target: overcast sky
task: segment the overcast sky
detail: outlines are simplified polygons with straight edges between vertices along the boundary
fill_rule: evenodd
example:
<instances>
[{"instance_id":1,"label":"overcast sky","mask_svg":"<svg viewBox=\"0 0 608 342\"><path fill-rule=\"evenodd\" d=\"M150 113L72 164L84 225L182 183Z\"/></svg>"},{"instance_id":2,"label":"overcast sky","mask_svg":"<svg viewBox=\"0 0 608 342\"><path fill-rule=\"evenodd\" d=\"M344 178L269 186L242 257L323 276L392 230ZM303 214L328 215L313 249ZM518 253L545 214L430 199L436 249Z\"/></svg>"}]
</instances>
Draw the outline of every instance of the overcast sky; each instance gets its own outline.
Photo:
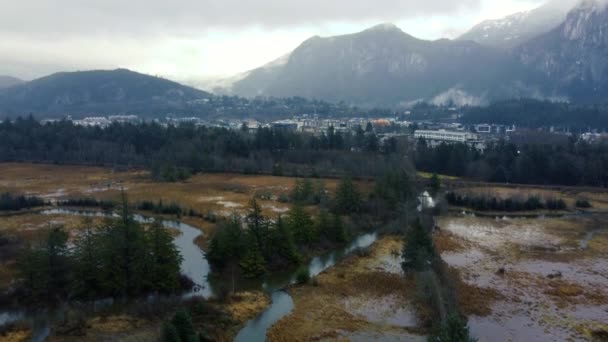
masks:
<instances>
[{"instance_id":1,"label":"overcast sky","mask_svg":"<svg viewBox=\"0 0 608 342\"><path fill-rule=\"evenodd\" d=\"M31 79L55 72L92 69L110 69L121 67L183 81L228 76L257 67L293 50L304 40L314 35L328 36L355 32L382 22L392 22L408 33L423 39L454 38L484 19L492 19L539 6L544 0L255 0L0 0L0 74L16 76L25 79Z\"/></svg>"}]
</instances>

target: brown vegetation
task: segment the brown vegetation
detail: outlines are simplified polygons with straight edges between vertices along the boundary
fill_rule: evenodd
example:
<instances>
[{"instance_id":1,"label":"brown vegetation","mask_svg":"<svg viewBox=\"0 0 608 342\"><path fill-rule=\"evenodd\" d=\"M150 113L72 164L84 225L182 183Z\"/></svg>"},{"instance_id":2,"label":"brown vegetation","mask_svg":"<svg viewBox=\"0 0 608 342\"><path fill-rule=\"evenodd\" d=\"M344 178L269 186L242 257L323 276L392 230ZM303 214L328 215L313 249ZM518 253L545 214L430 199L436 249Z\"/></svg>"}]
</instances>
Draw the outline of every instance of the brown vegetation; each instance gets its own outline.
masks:
<instances>
[{"instance_id":1,"label":"brown vegetation","mask_svg":"<svg viewBox=\"0 0 608 342\"><path fill-rule=\"evenodd\" d=\"M376 301L390 297L393 307L377 308L389 312L398 308L404 308L411 307L412 296L415 290L415 285L412 279L400 275L377 270L378 259L390 256L397 246L399 239L388 237L380 240L373 245L370 252L359 255L355 254L341 262L333 268L319 275L313 280L312 284L290 288L289 292L293 298L295 307L291 314L285 317L271 327L267 335L269 341L310 341L330 339L337 340L344 338L343 333L350 332L370 331L381 332L396 329L404 329L394 327L389 324L374 323L352 311L347 307L346 302L353 301L361 302ZM417 330L416 326L410 330Z\"/></svg>"},{"instance_id":2,"label":"brown vegetation","mask_svg":"<svg viewBox=\"0 0 608 342\"><path fill-rule=\"evenodd\" d=\"M241 292L233 294L228 297L226 310L232 317L232 318L238 322L243 323L253 318L263 311L270 303L270 298L263 292L255 291L257 292Z\"/></svg>"}]
</instances>

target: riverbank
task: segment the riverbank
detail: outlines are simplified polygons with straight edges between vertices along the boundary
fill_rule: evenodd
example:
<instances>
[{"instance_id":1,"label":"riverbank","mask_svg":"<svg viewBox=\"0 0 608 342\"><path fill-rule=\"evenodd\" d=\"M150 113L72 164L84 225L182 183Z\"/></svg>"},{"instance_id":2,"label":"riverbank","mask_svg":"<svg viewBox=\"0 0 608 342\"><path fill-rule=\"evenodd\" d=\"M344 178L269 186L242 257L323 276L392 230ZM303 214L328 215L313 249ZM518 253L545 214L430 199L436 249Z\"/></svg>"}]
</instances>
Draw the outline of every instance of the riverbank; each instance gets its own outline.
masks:
<instances>
[{"instance_id":1,"label":"riverbank","mask_svg":"<svg viewBox=\"0 0 608 342\"><path fill-rule=\"evenodd\" d=\"M308 284L290 286L287 291L293 300L294 307L290 314L284 317L271 327L267 334L268 341L304 341L328 339L351 339L356 340L385 339L411 337L412 341L424 341L424 332L419 325L413 301L416 286L412 280L403 276L400 263L401 238L389 236L383 237L366 250L358 251L324 272L313 278Z\"/></svg>"}]
</instances>

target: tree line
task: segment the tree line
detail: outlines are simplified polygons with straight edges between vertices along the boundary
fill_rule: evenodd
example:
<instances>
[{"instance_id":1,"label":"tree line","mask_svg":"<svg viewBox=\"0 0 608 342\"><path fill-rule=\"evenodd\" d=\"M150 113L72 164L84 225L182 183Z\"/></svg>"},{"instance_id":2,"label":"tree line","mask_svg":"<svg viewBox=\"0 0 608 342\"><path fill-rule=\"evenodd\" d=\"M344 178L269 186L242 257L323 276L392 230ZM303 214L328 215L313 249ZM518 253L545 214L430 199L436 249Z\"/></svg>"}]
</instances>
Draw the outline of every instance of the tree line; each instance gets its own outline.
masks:
<instances>
[{"instance_id":1,"label":"tree line","mask_svg":"<svg viewBox=\"0 0 608 342\"><path fill-rule=\"evenodd\" d=\"M157 179L169 181L181 181L198 172L231 172L305 176L350 176L370 177L379 174L401 159L407 144L394 138L381 141L376 134L360 129L350 133L339 133L332 127L319 136L269 128L260 128L253 135L247 130L233 130L211 127L198 127L192 124L165 127L156 123L122 124L116 123L106 128L76 126L70 121L41 123L30 117L0 123L0 162L20 161L124 167L147 167Z\"/></svg>"},{"instance_id":2,"label":"tree line","mask_svg":"<svg viewBox=\"0 0 608 342\"><path fill-rule=\"evenodd\" d=\"M591 144L581 141L571 140L564 144L514 144L503 141L489 144L483 153L465 144L441 144L436 147L430 147L423 139L417 142L415 154L415 163L418 170L490 182L528 184L555 184L573 186L587 186L608 187L608 143Z\"/></svg>"},{"instance_id":3,"label":"tree line","mask_svg":"<svg viewBox=\"0 0 608 342\"><path fill-rule=\"evenodd\" d=\"M520 127L534 128L549 127L560 127L569 128L574 131L586 131L592 128L600 130L604 130L608 129L608 106L604 105L579 105L531 99L520 99L516 100L509 100L497 102L485 107L473 107L465 109L461 121L466 124L487 123L510 125L516 125Z\"/></svg>"},{"instance_id":4,"label":"tree line","mask_svg":"<svg viewBox=\"0 0 608 342\"><path fill-rule=\"evenodd\" d=\"M506 198L498 198L494 196L484 195L461 194L454 192L446 192L446 201L451 205L469 208L480 211L504 211L508 212L542 210L542 209L551 210L563 210L567 209L567 204L562 198L547 198L543 199L537 195L532 195L527 198L520 197Z\"/></svg>"},{"instance_id":5,"label":"tree line","mask_svg":"<svg viewBox=\"0 0 608 342\"><path fill-rule=\"evenodd\" d=\"M30 245L18 260L18 283L17 298L34 303L61 299L90 299L111 297L118 298L132 298L153 292L170 293L178 291L186 284L180 276L180 266L182 258L174 243L171 234L157 221L146 229L134 219L124 197L119 218L114 219L109 218L100 226L96 228L88 218L72 244L68 244L68 233L61 227L50 226L42 240Z\"/></svg>"},{"instance_id":6,"label":"tree line","mask_svg":"<svg viewBox=\"0 0 608 342\"><path fill-rule=\"evenodd\" d=\"M24 209L29 209L44 206L46 203L42 198L34 196L16 195L9 193L2 193L0 196L0 211L16 211Z\"/></svg>"}]
</instances>

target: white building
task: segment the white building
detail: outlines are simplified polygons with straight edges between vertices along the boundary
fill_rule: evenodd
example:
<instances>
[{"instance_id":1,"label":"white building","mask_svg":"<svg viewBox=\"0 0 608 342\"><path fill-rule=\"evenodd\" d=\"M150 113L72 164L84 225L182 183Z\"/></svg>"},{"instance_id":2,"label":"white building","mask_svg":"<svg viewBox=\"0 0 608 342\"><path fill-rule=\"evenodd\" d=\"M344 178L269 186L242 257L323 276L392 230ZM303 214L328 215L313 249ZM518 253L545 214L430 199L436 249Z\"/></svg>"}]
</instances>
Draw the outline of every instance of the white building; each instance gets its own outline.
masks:
<instances>
[{"instance_id":1,"label":"white building","mask_svg":"<svg viewBox=\"0 0 608 342\"><path fill-rule=\"evenodd\" d=\"M475 134L467 132L458 132L442 130L417 130L415 133L415 139L423 139L433 141L449 142L460 143L464 143L478 140L478 136Z\"/></svg>"}]
</instances>

